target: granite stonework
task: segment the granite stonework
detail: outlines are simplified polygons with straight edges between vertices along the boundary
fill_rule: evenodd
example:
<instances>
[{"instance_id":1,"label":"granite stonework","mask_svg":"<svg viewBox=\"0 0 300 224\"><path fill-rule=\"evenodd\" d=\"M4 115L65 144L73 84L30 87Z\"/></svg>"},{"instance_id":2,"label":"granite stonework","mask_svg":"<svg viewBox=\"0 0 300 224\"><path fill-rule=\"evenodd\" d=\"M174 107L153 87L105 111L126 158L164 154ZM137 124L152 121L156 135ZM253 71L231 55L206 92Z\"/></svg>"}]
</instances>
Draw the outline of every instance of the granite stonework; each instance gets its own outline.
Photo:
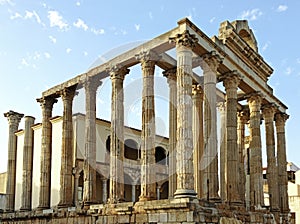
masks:
<instances>
[{"instance_id":1,"label":"granite stonework","mask_svg":"<svg viewBox=\"0 0 300 224\"><path fill-rule=\"evenodd\" d=\"M32 116L25 116L25 130L17 130L23 114L12 111L4 114L9 123L8 166L6 192L6 207L0 215L0 223L69 223L73 224L142 223L222 223L291 223L287 189L285 125L289 116L286 112L287 108L273 93L267 82L273 71L258 52L257 42L246 20L220 23L219 35L210 38L188 19L181 19L175 28L73 78L45 91L37 101L41 104L42 124L34 124L35 120ZM141 100L141 128L136 129L125 126L125 92L129 91L136 96L135 89L130 89L124 84L134 65L140 65L141 93L135 100ZM166 77L165 82L168 92L169 137L159 136L155 112L159 109L156 78L162 74ZM102 80L110 77L111 89L111 121L105 121L95 116L107 105L97 108L97 103L107 99L98 99L97 89L101 88ZM84 89L86 114L73 114L73 102L80 89ZM266 142L268 190L263 189L262 142ZM53 106L59 99L63 101L62 116L52 117ZM270 204L265 204L264 194L269 194ZM262 122L265 126L265 136L261 130ZM222 84L226 90L221 90L218 84ZM173 49L174 57L169 53Z\"/></svg>"},{"instance_id":2,"label":"granite stonework","mask_svg":"<svg viewBox=\"0 0 300 224\"><path fill-rule=\"evenodd\" d=\"M41 224L44 223L97 224L120 223L136 223L140 224L147 223L171 223L175 224L202 223L265 223L275 223L273 214L266 210L252 211L247 211L242 207L231 206L223 204L208 204L200 202L196 199L182 198L179 199L153 200L152 201L132 202L112 204L99 204L91 205L89 209L84 209L72 207L66 208L55 208L44 210L29 211L10 213L4 213L2 216L2 223L20 223L24 224L31 223ZM201 204L206 205L201 207Z\"/></svg>"}]
</instances>

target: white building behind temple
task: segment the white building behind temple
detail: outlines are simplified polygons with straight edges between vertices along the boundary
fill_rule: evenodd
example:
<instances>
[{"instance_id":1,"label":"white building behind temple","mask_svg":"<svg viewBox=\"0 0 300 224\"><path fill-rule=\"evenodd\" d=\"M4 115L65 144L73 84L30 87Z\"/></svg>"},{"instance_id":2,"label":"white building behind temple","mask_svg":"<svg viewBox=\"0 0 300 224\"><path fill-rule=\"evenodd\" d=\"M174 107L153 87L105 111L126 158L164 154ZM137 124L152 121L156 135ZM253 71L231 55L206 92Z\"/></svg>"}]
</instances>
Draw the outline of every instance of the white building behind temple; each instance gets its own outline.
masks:
<instances>
[{"instance_id":1,"label":"white building behind temple","mask_svg":"<svg viewBox=\"0 0 300 224\"><path fill-rule=\"evenodd\" d=\"M140 151L141 137L140 130L125 127L125 150L124 154L125 190L125 201L137 201L140 189ZM96 124L96 138L97 184L97 202L106 202L108 194L109 170L110 122L103 120L97 119ZM74 204L78 204L82 202L83 186L83 166L85 117L83 114L77 114L73 116L74 152L73 176L75 185L71 194L74 194ZM62 117L58 117L51 118L52 128L52 140L51 189L51 207L57 206L60 200L60 193L59 195L60 183L61 155L62 135ZM41 144L42 125L38 123L32 126L33 132L33 158L32 191L32 209L38 208L39 202L40 180ZM156 140L156 157L157 189L161 192L160 197L166 199L168 195L167 188L168 182L167 167L168 139L157 135ZM22 205L23 163L24 129L16 132L17 140L16 182L15 201L15 210L20 210ZM106 185L106 191L102 188Z\"/></svg>"}]
</instances>

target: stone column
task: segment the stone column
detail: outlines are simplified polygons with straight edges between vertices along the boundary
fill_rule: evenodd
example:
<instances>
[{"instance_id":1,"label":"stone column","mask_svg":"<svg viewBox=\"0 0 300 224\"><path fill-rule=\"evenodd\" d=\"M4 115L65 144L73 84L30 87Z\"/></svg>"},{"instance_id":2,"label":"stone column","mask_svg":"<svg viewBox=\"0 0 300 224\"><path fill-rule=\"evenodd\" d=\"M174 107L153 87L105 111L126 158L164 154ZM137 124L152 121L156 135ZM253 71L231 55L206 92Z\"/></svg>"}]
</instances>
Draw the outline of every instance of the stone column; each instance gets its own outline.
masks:
<instances>
[{"instance_id":1,"label":"stone column","mask_svg":"<svg viewBox=\"0 0 300 224\"><path fill-rule=\"evenodd\" d=\"M176 176L176 141L177 119L177 96L176 75L176 68L172 69L171 69L164 72L164 76L167 77L167 81L169 85L169 193L168 197L173 199L176 188L177 177Z\"/></svg>"},{"instance_id":2,"label":"stone column","mask_svg":"<svg viewBox=\"0 0 300 224\"><path fill-rule=\"evenodd\" d=\"M270 205L271 211L279 211L279 199L278 178L278 173L277 164L275 153L275 146L274 125L274 116L276 111L276 107L272 105L266 105L263 109L263 116L265 123L266 148L267 152L267 176L269 195Z\"/></svg>"},{"instance_id":3,"label":"stone column","mask_svg":"<svg viewBox=\"0 0 300 224\"><path fill-rule=\"evenodd\" d=\"M201 61L200 65L203 70L204 78L204 94L205 98L204 103L204 143L205 147L204 152L204 166L205 166L203 182L203 188L204 194L208 200L219 200L220 198L218 194L219 189L218 172L218 160L217 137L217 125L216 102L216 75L218 66L222 62L221 58L217 55L215 51L209 53L202 56L203 60Z\"/></svg>"},{"instance_id":4,"label":"stone column","mask_svg":"<svg viewBox=\"0 0 300 224\"><path fill-rule=\"evenodd\" d=\"M110 182L109 203L116 203L124 201L124 171L123 169L124 151L124 99L123 82L125 75L129 73L129 69L119 67L114 65L109 71L112 84L111 112L111 126L110 157Z\"/></svg>"},{"instance_id":5,"label":"stone column","mask_svg":"<svg viewBox=\"0 0 300 224\"><path fill-rule=\"evenodd\" d=\"M227 165L227 152L226 147L227 149L226 126L226 104L225 102L222 102L218 103L218 109L220 113L220 139L220 194L222 202L225 202L227 198L227 168L226 163ZM206 195L202 196L205 197L205 196Z\"/></svg>"},{"instance_id":6,"label":"stone column","mask_svg":"<svg viewBox=\"0 0 300 224\"><path fill-rule=\"evenodd\" d=\"M157 200L160 200L160 192L161 186L159 185L158 184L156 189L157 193L156 191L157 196Z\"/></svg>"},{"instance_id":7,"label":"stone column","mask_svg":"<svg viewBox=\"0 0 300 224\"><path fill-rule=\"evenodd\" d=\"M102 180L102 197L103 203L106 203L107 201L107 179L105 178L100 179Z\"/></svg>"},{"instance_id":8,"label":"stone column","mask_svg":"<svg viewBox=\"0 0 300 224\"><path fill-rule=\"evenodd\" d=\"M73 169L74 177L74 203L75 207L77 207L79 203L78 202L78 189L79 183L80 173L77 168L75 168Z\"/></svg>"},{"instance_id":9,"label":"stone column","mask_svg":"<svg viewBox=\"0 0 300 224\"><path fill-rule=\"evenodd\" d=\"M8 120L9 125L8 146L8 155L7 172L6 193L6 211L9 212L13 212L14 210L15 205L15 201L16 169L16 165L17 143L17 138L15 134L15 133L18 129L19 124L21 120L21 118L25 115L10 110L9 112L3 114Z\"/></svg>"},{"instance_id":10,"label":"stone column","mask_svg":"<svg viewBox=\"0 0 300 224\"><path fill-rule=\"evenodd\" d=\"M53 104L57 102L56 98L49 96L51 97L45 97L37 99L41 106L42 110L42 130L41 157L40 161L41 165L40 172L40 185L39 200L39 204L38 209L45 209L50 207L50 203L51 181L51 167L52 145L52 125L50 121L52 114Z\"/></svg>"},{"instance_id":11,"label":"stone column","mask_svg":"<svg viewBox=\"0 0 300 224\"><path fill-rule=\"evenodd\" d=\"M132 183L132 202L135 202L136 194L136 187L135 183Z\"/></svg>"},{"instance_id":12,"label":"stone column","mask_svg":"<svg viewBox=\"0 0 300 224\"><path fill-rule=\"evenodd\" d=\"M221 78L223 80L223 84L225 88L226 94L226 159L226 172L227 190L226 188L227 193L227 197L226 201L230 203L241 203L238 186L239 180L239 156L237 142L237 91L239 83L241 78L239 74L235 71L224 74Z\"/></svg>"},{"instance_id":13,"label":"stone column","mask_svg":"<svg viewBox=\"0 0 300 224\"><path fill-rule=\"evenodd\" d=\"M85 135L84 168L84 184L83 201L84 205L88 205L96 203L96 93L97 89L101 82L98 78L89 78L84 82L85 94L86 98L85 103L86 110L85 123Z\"/></svg>"},{"instance_id":14,"label":"stone column","mask_svg":"<svg viewBox=\"0 0 300 224\"><path fill-rule=\"evenodd\" d=\"M250 110L250 119L249 124L250 140L249 144L250 154L250 205L255 208L260 209L264 205L263 188L262 165L262 161L261 138L261 134L260 129L261 119L260 108L261 110L262 97L258 94L252 94L248 99L249 108Z\"/></svg>"},{"instance_id":15,"label":"stone column","mask_svg":"<svg viewBox=\"0 0 300 224\"><path fill-rule=\"evenodd\" d=\"M193 123L192 118L193 107L192 102L192 58L193 54L192 50L198 40L186 30L181 34L179 34L170 40L176 43L177 63L177 144L176 151L177 149L176 157L177 179L177 188L174 194L175 198L182 198L187 197L192 198L196 198L196 193L194 189L194 179L193 156L193 134L192 127Z\"/></svg>"},{"instance_id":16,"label":"stone column","mask_svg":"<svg viewBox=\"0 0 300 224\"><path fill-rule=\"evenodd\" d=\"M244 109L244 110L238 112L238 120L237 125L238 123L237 132L237 140L239 156L239 185L238 183L240 198L242 203L245 204L245 200L246 188L245 189L246 182L245 167L244 163L245 145L245 125L249 119L249 111Z\"/></svg>"},{"instance_id":17,"label":"stone column","mask_svg":"<svg viewBox=\"0 0 300 224\"><path fill-rule=\"evenodd\" d=\"M158 56L154 52L150 51L151 52L143 52L136 57L141 61L143 77L142 105L142 122L141 145L141 194L138 200L143 201L152 200L156 198L156 172L154 167L155 165L155 137L156 133L155 126L155 116L154 93L154 77L155 63L158 59Z\"/></svg>"},{"instance_id":18,"label":"stone column","mask_svg":"<svg viewBox=\"0 0 300 224\"><path fill-rule=\"evenodd\" d=\"M61 160L60 183L60 201L58 205L60 207L69 207L73 205L72 183L72 179L73 157L73 136L72 113L72 105L73 99L75 95L75 87L70 87L72 88L67 88L63 89L60 93L63 101L63 113L62 136L62 156Z\"/></svg>"},{"instance_id":19,"label":"stone column","mask_svg":"<svg viewBox=\"0 0 300 224\"><path fill-rule=\"evenodd\" d=\"M23 167L22 188L22 197L21 210L31 210L32 192L32 179L33 157L33 131L31 127L34 124L35 118L30 116L25 116L25 132L24 136L23 157Z\"/></svg>"},{"instance_id":20,"label":"stone column","mask_svg":"<svg viewBox=\"0 0 300 224\"><path fill-rule=\"evenodd\" d=\"M202 198L203 194L202 188L203 178L203 167L201 167L201 161L203 154L204 147L203 142L203 92L202 88L199 84L197 85L193 85L193 92L192 90L193 95L192 100L193 98L193 125L192 130L193 128L193 142L194 150L193 154L194 156L193 160L194 166L194 187L197 193L199 198Z\"/></svg>"},{"instance_id":21,"label":"stone column","mask_svg":"<svg viewBox=\"0 0 300 224\"><path fill-rule=\"evenodd\" d=\"M289 117L290 116L284 113L277 113L275 116L276 125L277 141L277 157L278 171L278 175L279 195L280 195L279 202L280 211L283 213L288 213L289 211L289 205L287 189L288 183L287 172L286 168L287 163L286 154L286 149L285 128L285 123L286 121Z\"/></svg>"}]
</instances>

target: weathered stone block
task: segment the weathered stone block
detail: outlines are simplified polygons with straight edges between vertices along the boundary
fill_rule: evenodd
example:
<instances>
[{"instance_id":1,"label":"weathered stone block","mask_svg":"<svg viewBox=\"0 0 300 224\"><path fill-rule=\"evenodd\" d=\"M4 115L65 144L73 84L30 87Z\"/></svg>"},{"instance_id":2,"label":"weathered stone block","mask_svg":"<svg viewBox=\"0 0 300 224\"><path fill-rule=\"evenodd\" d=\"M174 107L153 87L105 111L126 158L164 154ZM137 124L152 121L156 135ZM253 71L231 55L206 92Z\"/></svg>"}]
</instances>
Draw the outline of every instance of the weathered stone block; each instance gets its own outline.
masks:
<instances>
[{"instance_id":1,"label":"weathered stone block","mask_svg":"<svg viewBox=\"0 0 300 224\"><path fill-rule=\"evenodd\" d=\"M159 220L159 214L155 213L151 213L153 214L149 214L149 222L158 222Z\"/></svg>"},{"instance_id":2,"label":"weathered stone block","mask_svg":"<svg viewBox=\"0 0 300 224\"><path fill-rule=\"evenodd\" d=\"M175 213L168 213L168 222L175 222L176 221L176 217Z\"/></svg>"},{"instance_id":3,"label":"weathered stone block","mask_svg":"<svg viewBox=\"0 0 300 224\"><path fill-rule=\"evenodd\" d=\"M159 222L164 222L165 224L168 220L168 214L166 213L160 213L159 216Z\"/></svg>"},{"instance_id":4,"label":"weathered stone block","mask_svg":"<svg viewBox=\"0 0 300 224\"><path fill-rule=\"evenodd\" d=\"M147 214L136 214L136 220L135 220L138 224L138 222L142 223L146 223L145 222L147 223L148 222L148 218Z\"/></svg>"},{"instance_id":5,"label":"weathered stone block","mask_svg":"<svg viewBox=\"0 0 300 224\"><path fill-rule=\"evenodd\" d=\"M187 213L185 212L180 212L176 213L176 221L178 222L182 222L187 221Z\"/></svg>"},{"instance_id":6,"label":"weathered stone block","mask_svg":"<svg viewBox=\"0 0 300 224\"><path fill-rule=\"evenodd\" d=\"M129 215L119 215L118 218L118 223L129 223L130 218Z\"/></svg>"}]
</instances>

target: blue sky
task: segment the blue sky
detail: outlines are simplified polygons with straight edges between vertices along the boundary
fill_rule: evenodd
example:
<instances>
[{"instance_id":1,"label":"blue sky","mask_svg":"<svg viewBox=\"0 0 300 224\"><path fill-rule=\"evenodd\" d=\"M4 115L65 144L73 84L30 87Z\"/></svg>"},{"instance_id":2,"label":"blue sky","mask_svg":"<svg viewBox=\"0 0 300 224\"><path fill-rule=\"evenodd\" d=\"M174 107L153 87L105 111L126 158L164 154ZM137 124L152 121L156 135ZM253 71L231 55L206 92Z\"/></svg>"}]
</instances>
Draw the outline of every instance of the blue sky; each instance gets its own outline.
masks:
<instances>
[{"instance_id":1,"label":"blue sky","mask_svg":"<svg viewBox=\"0 0 300 224\"><path fill-rule=\"evenodd\" d=\"M101 56L115 48L126 44L151 39L175 27L179 19L187 17L209 36L217 35L220 22L226 20L247 19L254 32L259 45L259 51L266 61L274 68L274 72L269 81L269 85L274 89L274 94L289 107L288 112L291 116L287 123L287 140L288 160L300 165L300 155L297 142L300 131L300 117L298 99L300 95L300 46L298 40L300 31L298 26L300 5L300 1L276 0L226 1L216 0L206 1L202 0L170 1L118 1L112 0L108 1L94 0L36 1L6 0L0 0L0 69L1 85L0 93L1 97L0 114L12 110L36 117L36 122L41 122L41 109L35 99L41 96L42 91L84 72ZM7 147L7 131L8 125L6 120L3 116L0 120L0 172L6 171ZM53 115L62 115L61 111L55 109ZM22 121L19 128L23 128ZM100 99L100 108L103 103ZM101 91L105 91L104 86Z\"/></svg>"}]
</instances>

